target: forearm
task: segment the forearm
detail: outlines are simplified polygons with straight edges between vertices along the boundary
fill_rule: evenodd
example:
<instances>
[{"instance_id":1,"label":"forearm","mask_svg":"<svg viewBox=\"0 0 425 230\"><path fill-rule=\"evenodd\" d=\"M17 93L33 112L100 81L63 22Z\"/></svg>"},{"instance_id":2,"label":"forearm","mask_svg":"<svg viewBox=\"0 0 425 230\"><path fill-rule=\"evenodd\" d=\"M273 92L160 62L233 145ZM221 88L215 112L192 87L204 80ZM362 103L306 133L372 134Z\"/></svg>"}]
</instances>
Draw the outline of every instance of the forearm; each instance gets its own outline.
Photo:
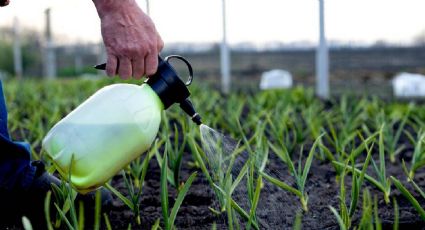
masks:
<instances>
[{"instance_id":1,"label":"forearm","mask_svg":"<svg viewBox=\"0 0 425 230\"><path fill-rule=\"evenodd\" d=\"M108 14L120 12L125 8L130 7L135 7L139 8L135 0L92 0L97 10L99 17L102 18L106 15Z\"/></svg>"}]
</instances>

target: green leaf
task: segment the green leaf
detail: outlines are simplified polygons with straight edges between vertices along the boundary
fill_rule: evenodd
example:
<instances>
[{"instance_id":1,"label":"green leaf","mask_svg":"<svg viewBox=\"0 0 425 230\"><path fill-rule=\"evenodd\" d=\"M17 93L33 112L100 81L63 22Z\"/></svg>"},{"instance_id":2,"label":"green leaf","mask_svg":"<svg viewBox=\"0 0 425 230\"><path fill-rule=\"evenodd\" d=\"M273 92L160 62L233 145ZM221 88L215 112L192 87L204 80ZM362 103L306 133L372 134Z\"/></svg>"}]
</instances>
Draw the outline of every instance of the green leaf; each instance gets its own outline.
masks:
<instances>
[{"instance_id":1,"label":"green leaf","mask_svg":"<svg viewBox=\"0 0 425 230\"><path fill-rule=\"evenodd\" d=\"M71 224L65 214L59 207L55 202L54 205L56 208L58 212L62 218L65 222L68 227L68 229L72 230L76 230L75 229Z\"/></svg>"},{"instance_id":2,"label":"green leaf","mask_svg":"<svg viewBox=\"0 0 425 230\"><path fill-rule=\"evenodd\" d=\"M107 230L112 230L112 228L108 215L105 213L103 213L104 218L106 227Z\"/></svg>"},{"instance_id":3,"label":"green leaf","mask_svg":"<svg viewBox=\"0 0 425 230\"><path fill-rule=\"evenodd\" d=\"M84 203L81 201L79 201L79 209L78 226L78 230L83 230L84 228Z\"/></svg>"},{"instance_id":4,"label":"green leaf","mask_svg":"<svg viewBox=\"0 0 425 230\"><path fill-rule=\"evenodd\" d=\"M160 229L160 219L157 219L151 229L152 230L156 230Z\"/></svg>"},{"instance_id":5,"label":"green leaf","mask_svg":"<svg viewBox=\"0 0 425 230\"><path fill-rule=\"evenodd\" d=\"M379 150L380 166L379 173L381 180L381 182L384 182L386 178L385 158L385 149L383 137L383 129L385 125L386 124L384 124L381 129L379 139Z\"/></svg>"},{"instance_id":6,"label":"green leaf","mask_svg":"<svg viewBox=\"0 0 425 230\"><path fill-rule=\"evenodd\" d=\"M231 206L238 214L239 212L239 215L247 221L249 220L249 215L247 214L245 210L243 210L231 197L230 202L231 202ZM253 226L255 230L259 230L259 227L257 223L253 222L252 225Z\"/></svg>"},{"instance_id":7,"label":"green leaf","mask_svg":"<svg viewBox=\"0 0 425 230\"><path fill-rule=\"evenodd\" d=\"M178 185L175 184L174 177L174 173L168 166L168 161L167 164L167 179L172 186L176 188L177 188ZM155 154L155 155L157 159L158 164L162 170L163 160L159 152L157 150ZM169 145L166 141L165 148L164 152L167 152L168 154Z\"/></svg>"},{"instance_id":8,"label":"green leaf","mask_svg":"<svg viewBox=\"0 0 425 230\"><path fill-rule=\"evenodd\" d=\"M99 190L97 190L95 196L95 207L94 226L94 230L96 230L100 229L101 215L101 191Z\"/></svg>"},{"instance_id":9,"label":"green leaf","mask_svg":"<svg viewBox=\"0 0 425 230\"><path fill-rule=\"evenodd\" d=\"M48 191L46 195L44 206L44 210L46 221L46 223L48 230L53 230L52 221L51 223L50 214L50 209L51 193L53 192L49 191Z\"/></svg>"},{"instance_id":10,"label":"green leaf","mask_svg":"<svg viewBox=\"0 0 425 230\"><path fill-rule=\"evenodd\" d=\"M134 209L133 203L127 198L123 195L117 190L108 183L105 183L105 187L110 191L116 196L125 204L132 210Z\"/></svg>"},{"instance_id":11,"label":"green leaf","mask_svg":"<svg viewBox=\"0 0 425 230\"><path fill-rule=\"evenodd\" d=\"M175 218L176 220L177 213L183 201L183 200L187 193L194 179L196 178L197 172L193 172L186 182L183 187L179 192L177 198L171 211L170 217L169 220L169 224L168 226L172 227L174 224Z\"/></svg>"},{"instance_id":12,"label":"green leaf","mask_svg":"<svg viewBox=\"0 0 425 230\"><path fill-rule=\"evenodd\" d=\"M394 213L394 217L393 230L398 230L399 228L399 210L396 198L393 198Z\"/></svg>"},{"instance_id":13,"label":"green leaf","mask_svg":"<svg viewBox=\"0 0 425 230\"><path fill-rule=\"evenodd\" d=\"M166 230L170 230L171 228L169 220L168 209L169 208L168 197L167 177L167 172L168 166L167 161L168 163L167 151L164 152L164 157L162 161L161 175L160 179L161 197L161 203L163 216L165 227Z\"/></svg>"},{"instance_id":14,"label":"green leaf","mask_svg":"<svg viewBox=\"0 0 425 230\"><path fill-rule=\"evenodd\" d=\"M399 180L392 176L390 177L394 184L397 188L410 202L413 206L419 213L420 217L424 220L425 220L425 211L421 206L417 200L413 196L402 184Z\"/></svg>"},{"instance_id":15,"label":"green leaf","mask_svg":"<svg viewBox=\"0 0 425 230\"><path fill-rule=\"evenodd\" d=\"M251 228L251 224L255 221L254 218L255 218L255 214L259 200L262 183L262 176L260 175L257 179L256 183L256 187L254 195L254 199L253 199L250 211L250 214L247 228L248 230Z\"/></svg>"},{"instance_id":16,"label":"green leaf","mask_svg":"<svg viewBox=\"0 0 425 230\"><path fill-rule=\"evenodd\" d=\"M311 149L310 150L309 154L305 163L303 172L301 176L301 184L300 188L299 188L302 193L304 192L304 189L307 177L310 170L316 148L321 138L324 134L321 134L315 141Z\"/></svg>"},{"instance_id":17,"label":"green leaf","mask_svg":"<svg viewBox=\"0 0 425 230\"><path fill-rule=\"evenodd\" d=\"M366 171L372 156L371 154L373 147L373 142L371 148L368 148L367 144L365 142L365 147L367 150L367 155L361 171L359 176L356 175L358 175L357 170L354 170L352 174L353 174L353 180L352 191L350 207L349 211L349 215L351 218L354 214L355 210L357 206L358 199L360 192L361 188L363 184ZM354 168L354 162L352 162L353 164L350 168Z\"/></svg>"},{"instance_id":18,"label":"green leaf","mask_svg":"<svg viewBox=\"0 0 425 230\"><path fill-rule=\"evenodd\" d=\"M425 198L425 193L412 179L411 181L412 185L413 185L417 192L421 195L424 200Z\"/></svg>"},{"instance_id":19,"label":"green leaf","mask_svg":"<svg viewBox=\"0 0 425 230\"><path fill-rule=\"evenodd\" d=\"M329 206L330 209L335 216L337 220L338 224L340 228L340 230L346 230L346 225L345 227L344 222L341 217L335 209L336 208L334 208L331 206Z\"/></svg>"},{"instance_id":20,"label":"green leaf","mask_svg":"<svg viewBox=\"0 0 425 230\"><path fill-rule=\"evenodd\" d=\"M234 181L230 189L230 193L231 195L241 181L248 170L249 166L248 168L248 162L246 162L240 171L237 177Z\"/></svg>"},{"instance_id":21,"label":"green leaf","mask_svg":"<svg viewBox=\"0 0 425 230\"><path fill-rule=\"evenodd\" d=\"M294 194L300 198L304 195L298 190L289 185L284 182L274 178L270 176L263 172L260 172L260 176L261 175L267 180L273 184L285 190Z\"/></svg>"},{"instance_id":22,"label":"green leaf","mask_svg":"<svg viewBox=\"0 0 425 230\"><path fill-rule=\"evenodd\" d=\"M367 180L375 186L380 190L385 193L387 193L387 191L385 187L379 182L372 177L366 174L364 174L366 180ZM340 162L334 161L334 165L335 164L342 168L342 167L346 166ZM354 169L350 166L347 166L347 169L351 171ZM360 173L362 172L358 169L354 168L355 171L356 169L356 173Z\"/></svg>"},{"instance_id":23,"label":"green leaf","mask_svg":"<svg viewBox=\"0 0 425 230\"><path fill-rule=\"evenodd\" d=\"M377 196L375 194L374 201L374 218L375 226L375 230L382 230L382 226L381 222L379 218L378 208L378 204L377 200L378 200Z\"/></svg>"}]
</instances>

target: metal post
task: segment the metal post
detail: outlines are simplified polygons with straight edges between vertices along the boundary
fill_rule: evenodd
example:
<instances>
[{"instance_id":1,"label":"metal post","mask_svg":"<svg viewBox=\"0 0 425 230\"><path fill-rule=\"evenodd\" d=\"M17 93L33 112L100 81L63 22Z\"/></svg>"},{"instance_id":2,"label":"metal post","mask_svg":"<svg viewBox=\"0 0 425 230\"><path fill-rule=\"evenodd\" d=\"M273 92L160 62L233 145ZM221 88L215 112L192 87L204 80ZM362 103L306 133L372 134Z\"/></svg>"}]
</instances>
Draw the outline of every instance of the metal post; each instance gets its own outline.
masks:
<instances>
[{"instance_id":1,"label":"metal post","mask_svg":"<svg viewBox=\"0 0 425 230\"><path fill-rule=\"evenodd\" d=\"M45 36L46 42L45 40L44 55L45 53L44 62L44 73L46 77L47 78L51 79L56 77L56 58L54 49L54 45L52 37L51 26L51 19L50 15L51 11L49 7L48 9L45 10L45 17L46 23L45 32Z\"/></svg>"},{"instance_id":2,"label":"metal post","mask_svg":"<svg viewBox=\"0 0 425 230\"><path fill-rule=\"evenodd\" d=\"M75 51L74 60L75 72L76 76L80 75L82 72L83 68L83 64L82 55L84 48L83 49L82 44L79 44L75 45Z\"/></svg>"},{"instance_id":3,"label":"metal post","mask_svg":"<svg viewBox=\"0 0 425 230\"><path fill-rule=\"evenodd\" d=\"M20 27L18 18L15 17L14 20L14 26L13 30L14 36L13 47L14 67L14 71L17 78L20 79L22 78L23 71L22 58L21 46L20 33Z\"/></svg>"},{"instance_id":4,"label":"metal post","mask_svg":"<svg viewBox=\"0 0 425 230\"><path fill-rule=\"evenodd\" d=\"M329 99L329 74L328 53L328 49L326 41L325 32L324 4L324 0L319 0L319 8L320 26L319 33L320 31L319 44L317 49L316 58L316 92L317 96L323 99Z\"/></svg>"},{"instance_id":5,"label":"metal post","mask_svg":"<svg viewBox=\"0 0 425 230\"><path fill-rule=\"evenodd\" d=\"M227 36L226 15L226 5L225 1L227 0L222 0L222 5L223 33L222 41L221 46L221 65L222 85L222 89L223 93L228 94L230 91L231 78L230 73L230 53L229 48L227 42Z\"/></svg>"}]
</instances>

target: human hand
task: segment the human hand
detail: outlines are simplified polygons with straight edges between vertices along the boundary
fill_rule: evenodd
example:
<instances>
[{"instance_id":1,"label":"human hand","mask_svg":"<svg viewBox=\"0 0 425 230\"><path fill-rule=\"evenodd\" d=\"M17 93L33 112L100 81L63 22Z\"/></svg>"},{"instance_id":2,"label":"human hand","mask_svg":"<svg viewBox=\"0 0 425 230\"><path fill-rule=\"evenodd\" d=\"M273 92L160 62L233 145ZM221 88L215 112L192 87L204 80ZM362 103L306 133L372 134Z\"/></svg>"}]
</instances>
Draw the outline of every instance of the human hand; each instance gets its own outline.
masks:
<instances>
[{"instance_id":1,"label":"human hand","mask_svg":"<svg viewBox=\"0 0 425 230\"><path fill-rule=\"evenodd\" d=\"M10 1L8 0L0 0L0 7L3 7L9 5Z\"/></svg>"},{"instance_id":2,"label":"human hand","mask_svg":"<svg viewBox=\"0 0 425 230\"><path fill-rule=\"evenodd\" d=\"M134 0L93 0L97 9L101 22L101 28L103 40L107 51L107 60L106 71L109 76L114 76L118 74L122 79L128 79L132 77L139 79L145 75L150 76L156 73L158 65L158 56L164 45L164 44L152 21L140 8Z\"/></svg>"}]
</instances>

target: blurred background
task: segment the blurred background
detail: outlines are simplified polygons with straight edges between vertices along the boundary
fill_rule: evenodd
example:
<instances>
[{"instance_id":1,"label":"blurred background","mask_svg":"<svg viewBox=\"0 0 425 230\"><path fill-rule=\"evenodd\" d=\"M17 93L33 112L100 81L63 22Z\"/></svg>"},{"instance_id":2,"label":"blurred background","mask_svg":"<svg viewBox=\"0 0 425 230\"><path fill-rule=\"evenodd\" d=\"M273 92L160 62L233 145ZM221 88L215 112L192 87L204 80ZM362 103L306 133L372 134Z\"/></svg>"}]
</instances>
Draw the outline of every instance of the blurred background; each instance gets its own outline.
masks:
<instances>
[{"instance_id":1,"label":"blurred background","mask_svg":"<svg viewBox=\"0 0 425 230\"><path fill-rule=\"evenodd\" d=\"M178 0L137 0L140 7L151 16L165 43L163 55L178 54L188 57L194 68L196 77L212 84L223 91L248 87L258 89L261 81L263 88L267 85L264 76L266 71L279 70L269 80L271 87L278 87L280 83L271 79L285 79L286 84L282 83L281 87L300 85L316 87L318 95L323 97L348 91L357 94L370 93L387 96L392 96L395 90L392 80L401 72L412 73L416 77L413 85L417 85L425 71L425 0L285 0ZM0 78L103 78L103 73L96 72L91 66L105 61L105 54L100 33L100 22L91 0L50 0L34 1L12 0L10 6L0 9ZM182 71L184 67L177 64L176 68ZM414 89L420 94L421 89ZM291 81L288 85L288 75Z\"/></svg>"}]
</instances>

